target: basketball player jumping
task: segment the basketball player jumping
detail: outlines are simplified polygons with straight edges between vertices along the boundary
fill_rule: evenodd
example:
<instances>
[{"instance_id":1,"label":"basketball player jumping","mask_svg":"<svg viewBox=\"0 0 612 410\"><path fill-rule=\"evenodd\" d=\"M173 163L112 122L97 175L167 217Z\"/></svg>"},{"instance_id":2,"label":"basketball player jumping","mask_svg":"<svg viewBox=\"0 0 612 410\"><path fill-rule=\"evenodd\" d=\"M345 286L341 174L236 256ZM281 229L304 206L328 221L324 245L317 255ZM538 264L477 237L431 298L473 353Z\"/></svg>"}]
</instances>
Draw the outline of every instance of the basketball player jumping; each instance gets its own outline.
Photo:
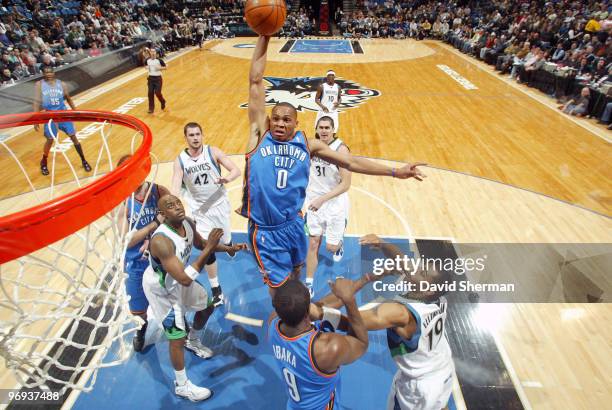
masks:
<instances>
[{"instance_id":1,"label":"basketball player jumping","mask_svg":"<svg viewBox=\"0 0 612 410\"><path fill-rule=\"evenodd\" d=\"M35 112L44 111L66 110L66 101L73 111L77 109L68 92L67 88L62 81L55 79L55 74L52 67L45 67L43 70L43 79L37 82L33 107ZM46 139L43 150L43 155L40 164L40 170L43 175L48 175L47 159L54 140L53 136L58 137L58 128L69 136L81 160L83 168L88 172L91 172L91 167L86 160L83 153L82 147L76 136L75 126L73 122L62 122L58 124L54 121L44 125L44 135ZM39 126L37 123L34 127L35 131L39 131Z\"/></svg>"},{"instance_id":2,"label":"basketball player jumping","mask_svg":"<svg viewBox=\"0 0 612 410\"><path fill-rule=\"evenodd\" d=\"M182 185L187 191L185 198L195 221L198 233L203 237L207 237L213 228L223 228L223 236L220 242L231 247L231 235L230 204L227 191L224 185L234 180L240 176L240 170L223 151L216 147L203 144L202 128L198 123L190 122L184 126L184 135L188 147L180 153L174 162L171 191L175 195L179 196ZM224 297L217 277L218 269L214 252L206 263L206 268L211 286L213 297L213 302L216 307L223 304ZM224 167L230 173L223 178L220 166Z\"/></svg>"},{"instance_id":3,"label":"basketball player jumping","mask_svg":"<svg viewBox=\"0 0 612 410\"><path fill-rule=\"evenodd\" d=\"M324 116L328 116L332 118L335 126L334 130L337 134L339 127L338 108L341 102L341 89L338 83L335 83L335 73L333 70L329 70L326 74L326 80L318 87L315 99L316 104L319 105L320 109L317 114L315 124L318 124L319 119Z\"/></svg>"},{"instance_id":4,"label":"basketball player jumping","mask_svg":"<svg viewBox=\"0 0 612 410\"><path fill-rule=\"evenodd\" d=\"M314 296L313 285L314 276L318 265L318 256L322 235L326 235L326 249L333 254L333 259L336 263L341 260L343 253L343 237L348 218L349 200L347 192L351 183L351 173L347 169L341 168L315 156L311 162L310 174L305 203L307 207L306 219L306 225L309 238L309 245L306 263L306 284L309 289L311 298ZM318 120L316 128L316 138L328 145L334 151L349 154L349 148L334 134L334 122L331 117L323 116Z\"/></svg>"},{"instance_id":5,"label":"basketball player jumping","mask_svg":"<svg viewBox=\"0 0 612 410\"><path fill-rule=\"evenodd\" d=\"M129 228L134 231L128 243L125 258L125 271L128 275L126 282L126 290L130 298L129 305L132 315L140 316L144 321L143 326L136 333L133 339L133 347L136 352L141 352L144 348L147 325L147 310L149 303L145 295L142 283L144 272L149 265L148 250L148 239L151 235L163 222L163 218L158 213L157 203L159 198L168 194L168 189L160 185L146 181L138 187L133 196L129 197L123 205L120 211L122 220L128 221L123 225L125 233ZM127 154L119 160L118 167L131 156Z\"/></svg>"},{"instance_id":6,"label":"basketball player jumping","mask_svg":"<svg viewBox=\"0 0 612 410\"><path fill-rule=\"evenodd\" d=\"M154 314L161 322L170 345L169 351L171 361L175 371L175 394L193 401L200 401L209 398L212 393L209 389L192 384L188 379L185 371L183 346L192 351L198 356L205 359L211 357L213 352L201 343L199 334L213 312L214 308L203 286L195 280L212 253L216 251L233 253L247 248L245 244L237 244L230 247L218 244L224 232L217 228L212 230L206 242L195 229L195 224L186 218L184 209L180 200L172 195L165 195L159 199L158 205L161 215L165 218L163 224L156 229L150 239L150 266L144 271L143 286ZM203 251L191 265L186 266L190 258L193 245ZM193 328L189 330L184 315L189 311L195 311Z\"/></svg>"},{"instance_id":7,"label":"basketball player jumping","mask_svg":"<svg viewBox=\"0 0 612 410\"><path fill-rule=\"evenodd\" d=\"M290 398L287 403L287 409L313 410L334 409L338 406L335 389L339 379L339 367L353 362L363 355L368 347L368 335L355 301L355 292L357 288L352 281L345 279L336 279L335 283L330 284L333 294L346 306L349 331L347 336L321 330L325 328L337 326L341 319L339 311L320 309L311 304L307 288L299 280L290 280L276 292L273 298L273 305L277 316L271 320L268 331L268 336L282 379L287 385ZM321 322L312 322L311 312L315 315L320 315ZM321 324L327 321L326 325Z\"/></svg>"},{"instance_id":8,"label":"basketball player jumping","mask_svg":"<svg viewBox=\"0 0 612 410\"><path fill-rule=\"evenodd\" d=\"M298 124L296 108L287 103L279 103L272 110L271 118L266 118L264 75L269 37L260 35L253 54L249 76L249 102L248 108L250 131L247 147L242 207L238 211L249 220L248 227L249 237L256 261L264 276L264 282L269 285L271 295L292 276L297 279L306 256L308 240L304 232L304 222L300 213L303 205L310 172L310 157L318 157L330 163L353 172L394 177L404 179L413 177L419 181L425 176L417 167L424 164L408 164L400 168L393 168L331 149L326 143L315 139L307 140L303 132L295 130Z\"/></svg>"}]
</instances>

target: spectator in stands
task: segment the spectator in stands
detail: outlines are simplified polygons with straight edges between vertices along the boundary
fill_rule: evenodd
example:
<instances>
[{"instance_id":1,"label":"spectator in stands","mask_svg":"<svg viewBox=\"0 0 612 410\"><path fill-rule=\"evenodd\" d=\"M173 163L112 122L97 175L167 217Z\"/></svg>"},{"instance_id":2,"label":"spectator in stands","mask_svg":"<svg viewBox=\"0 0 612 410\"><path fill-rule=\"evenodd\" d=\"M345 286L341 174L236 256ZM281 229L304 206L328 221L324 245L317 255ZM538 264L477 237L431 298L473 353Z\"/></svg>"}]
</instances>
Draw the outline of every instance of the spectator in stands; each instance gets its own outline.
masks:
<instances>
[{"instance_id":1,"label":"spectator in stands","mask_svg":"<svg viewBox=\"0 0 612 410\"><path fill-rule=\"evenodd\" d=\"M92 42L91 47L89 50L88 55L91 57L97 57L101 55L102 55L102 50L98 48L98 46L96 42Z\"/></svg>"},{"instance_id":2,"label":"spectator in stands","mask_svg":"<svg viewBox=\"0 0 612 410\"><path fill-rule=\"evenodd\" d=\"M610 122L612 114L612 102L608 102L604 111L601 117L600 118L599 123L608 124L608 129L612 129L612 123Z\"/></svg>"},{"instance_id":3,"label":"spectator in stands","mask_svg":"<svg viewBox=\"0 0 612 410\"><path fill-rule=\"evenodd\" d=\"M565 57L566 52L565 51L561 42L559 42L551 58L551 61L557 63L561 62Z\"/></svg>"},{"instance_id":4,"label":"spectator in stands","mask_svg":"<svg viewBox=\"0 0 612 410\"><path fill-rule=\"evenodd\" d=\"M0 75L0 83L4 86L12 84L13 84L20 79L19 78L13 74L9 68L3 68Z\"/></svg>"},{"instance_id":5,"label":"spectator in stands","mask_svg":"<svg viewBox=\"0 0 612 410\"><path fill-rule=\"evenodd\" d=\"M590 97L590 91L588 87L583 87L581 91L580 96L575 98L570 99L565 105L559 107L562 111L570 115L573 115L581 117L586 115L588 110L589 103Z\"/></svg>"}]
</instances>

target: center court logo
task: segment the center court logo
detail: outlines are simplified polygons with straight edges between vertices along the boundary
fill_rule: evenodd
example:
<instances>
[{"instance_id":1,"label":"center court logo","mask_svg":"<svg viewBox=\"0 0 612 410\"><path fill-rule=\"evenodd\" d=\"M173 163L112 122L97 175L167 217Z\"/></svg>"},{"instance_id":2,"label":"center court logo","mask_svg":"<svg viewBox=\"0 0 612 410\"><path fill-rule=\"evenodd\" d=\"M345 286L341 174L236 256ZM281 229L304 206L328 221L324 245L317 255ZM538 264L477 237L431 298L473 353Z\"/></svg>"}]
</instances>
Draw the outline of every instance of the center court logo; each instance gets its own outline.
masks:
<instances>
[{"instance_id":1,"label":"center court logo","mask_svg":"<svg viewBox=\"0 0 612 410\"><path fill-rule=\"evenodd\" d=\"M267 82L265 102L269 106L273 106L280 102L286 102L292 104L299 112L312 111L319 111L320 107L315 103L315 99L317 88L325 79L322 77L296 77L292 78L272 77L263 77ZM342 90L342 99L339 108L340 111L356 107L373 97L377 97L381 95L380 91L365 87L351 80L341 79L336 78L335 82L338 83ZM239 108L247 108L249 104L243 103Z\"/></svg>"}]
</instances>

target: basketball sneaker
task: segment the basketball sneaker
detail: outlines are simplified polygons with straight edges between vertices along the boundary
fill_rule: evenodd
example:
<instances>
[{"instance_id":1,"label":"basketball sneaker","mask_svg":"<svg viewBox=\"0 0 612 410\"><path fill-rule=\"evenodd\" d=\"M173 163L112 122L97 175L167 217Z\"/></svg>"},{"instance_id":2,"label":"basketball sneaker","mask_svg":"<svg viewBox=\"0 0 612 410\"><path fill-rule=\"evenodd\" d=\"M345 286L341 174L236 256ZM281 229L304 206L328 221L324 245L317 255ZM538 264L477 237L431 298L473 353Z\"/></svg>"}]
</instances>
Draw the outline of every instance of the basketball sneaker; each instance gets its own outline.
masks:
<instances>
[{"instance_id":1,"label":"basketball sneaker","mask_svg":"<svg viewBox=\"0 0 612 410\"><path fill-rule=\"evenodd\" d=\"M138 352L142 352L143 349L145 344L145 337L147 326L146 322L142 328L137 331L133 339L133 345L134 351Z\"/></svg>"},{"instance_id":2,"label":"basketball sneaker","mask_svg":"<svg viewBox=\"0 0 612 410\"><path fill-rule=\"evenodd\" d=\"M212 302L215 307L217 307L223 304L224 304L224 296L222 292L222 290L220 286L216 286L218 287L213 287L211 288L213 297Z\"/></svg>"},{"instance_id":3,"label":"basketball sneaker","mask_svg":"<svg viewBox=\"0 0 612 410\"><path fill-rule=\"evenodd\" d=\"M41 159L40 167L42 175L49 175L49 171L47 167L47 161L43 159L42 161Z\"/></svg>"},{"instance_id":4,"label":"basketball sneaker","mask_svg":"<svg viewBox=\"0 0 612 410\"><path fill-rule=\"evenodd\" d=\"M165 110L166 106L166 102L165 99L162 103L161 101L161 110Z\"/></svg>"},{"instance_id":5,"label":"basketball sneaker","mask_svg":"<svg viewBox=\"0 0 612 410\"><path fill-rule=\"evenodd\" d=\"M342 260L344 253L344 249L343 244L333 255L333 260L334 262L338 262Z\"/></svg>"},{"instance_id":6,"label":"basketball sneaker","mask_svg":"<svg viewBox=\"0 0 612 410\"><path fill-rule=\"evenodd\" d=\"M86 172L90 172L92 169L89 163L85 160L83 160L82 163L82 165L84 169Z\"/></svg>"},{"instance_id":7,"label":"basketball sneaker","mask_svg":"<svg viewBox=\"0 0 612 410\"><path fill-rule=\"evenodd\" d=\"M206 388L197 386L188 380L184 385L179 386L175 380L175 394L180 397L188 399L193 402L204 401L212 396L212 391Z\"/></svg>"},{"instance_id":8,"label":"basketball sneaker","mask_svg":"<svg viewBox=\"0 0 612 410\"><path fill-rule=\"evenodd\" d=\"M197 356L203 359L207 359L211 358L214 354L212 350L207 347L203 345L199 339L189 339L188 337L185 343L185 348L193 352Z\"/></svg>"}]
</instances>

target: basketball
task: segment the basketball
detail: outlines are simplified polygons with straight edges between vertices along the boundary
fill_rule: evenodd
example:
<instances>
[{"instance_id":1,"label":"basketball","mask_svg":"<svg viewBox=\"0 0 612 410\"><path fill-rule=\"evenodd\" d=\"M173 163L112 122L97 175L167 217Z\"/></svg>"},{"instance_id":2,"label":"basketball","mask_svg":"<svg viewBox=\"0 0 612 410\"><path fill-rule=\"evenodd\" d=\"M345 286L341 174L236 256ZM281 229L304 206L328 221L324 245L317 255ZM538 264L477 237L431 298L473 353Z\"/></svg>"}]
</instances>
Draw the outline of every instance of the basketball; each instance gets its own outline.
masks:
<instances>
[{"instance_id":1,"label":"basketball","mask_svg":"<svg viewBox=\"0 0 612 410\"><path fill-rule=\"evenodd\" d=\"M268 36L272 35L279 31L285 22L286 14L286 6L284 0L247 0L245 7L245 18L250 28L258 34Z\"/></svg>"}]
</instances>

